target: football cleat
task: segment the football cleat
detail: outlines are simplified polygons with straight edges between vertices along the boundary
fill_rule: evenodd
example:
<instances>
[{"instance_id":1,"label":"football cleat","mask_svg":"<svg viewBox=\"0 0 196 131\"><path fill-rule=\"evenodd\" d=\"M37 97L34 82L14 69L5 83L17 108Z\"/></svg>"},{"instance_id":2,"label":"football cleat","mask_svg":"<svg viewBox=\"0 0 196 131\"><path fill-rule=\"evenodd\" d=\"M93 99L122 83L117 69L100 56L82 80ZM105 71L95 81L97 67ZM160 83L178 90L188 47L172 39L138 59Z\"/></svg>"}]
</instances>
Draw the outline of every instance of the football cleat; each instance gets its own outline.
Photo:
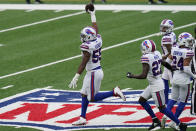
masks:
<instances>
[{"instance_id":1,"label":"football cleat","mask_svg":"<svg viewBox=\"0 0 196 131\"><path fill-rule=\"evenodd\" d=\"M86 125L86 119L82 117L80 117L80 119L72 123L72 125L77 126Z\"/></svg>"},{"instance_id":2,"label":"football cleat","mask_svg":"<svg viewBox=\"0 0 196 131\"><path fill-rule=\"evenodd\" d=\"M151 130L159 126L160 127L161 127L161 123L158 118L154 118L156 119L153 119L153 123L152 124L148 129L149 130Z\"/></svg>"},{"instance_id":3,"label":"football cleat","mask_svg":"<svg viewBox=\"0 0 196 131\"><path fill-rule=\"evenodd\" d=\"M168 123L168 126L176 131L180 130L179 129L179 127L175 125L177 124L173 121L172 121Z\"/></svg>"},{"instance_id":4,"label":"football cleat","mask_svg":"<svg viewBox=\"0 0 196 131\"><path fill-rule=\"evenodd\" d=\"M147 4L158 4L152 0L149 0L149 3Z\"/></svg>"},{"instance_id":5,"label":"football cleat","mask_svg":"<svg viewBox=\"0 0 196 131\"><path fill-rule=\"evenodd\" d=\"M126 101L126 98L123 94L119 87L118 86L113 89L114 95L114 96L118 96L119 97L124 101Z\"/></svg>"},{"instance_id":6,"label":"football cleat","mask_svg":"<svg viewBox=\"0 0 196 131\"><path fill-rule=\"evenodd\" d=\"M169 3L167 1L163 0L159 0L157 3L161 4L164 3Z\"/></svg>"},{"instance_id":7,"label":"football cleat","mask_svg":"<svg viewBox=\"0 0 196 131\"><path fill-rule=\"evenodd\" d=\"M164 115L161 120L161 125L162 129L165 129L165 125L167 120L167 116Z\"/></svg>"},{"instance_id":8,"label":"football cleat","mask_svg":"<svg viewBox=\"0 0 196 131\"><path fill-rule=\"evenodd\" d=\"M186 131L187 127L187 124L185 123L180 123L179 127L180 129L180 131Z\"/></svg>"}]
</instances>

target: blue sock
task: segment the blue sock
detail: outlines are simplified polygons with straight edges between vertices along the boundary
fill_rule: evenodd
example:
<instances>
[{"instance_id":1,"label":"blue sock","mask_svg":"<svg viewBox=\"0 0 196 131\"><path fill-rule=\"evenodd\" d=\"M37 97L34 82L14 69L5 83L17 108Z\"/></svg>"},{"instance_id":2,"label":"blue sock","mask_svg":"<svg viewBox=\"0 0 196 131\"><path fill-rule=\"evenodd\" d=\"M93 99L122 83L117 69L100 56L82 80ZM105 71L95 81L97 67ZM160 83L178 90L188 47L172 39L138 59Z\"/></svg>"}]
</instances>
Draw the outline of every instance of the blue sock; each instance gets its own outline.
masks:
<instances>
[{"instance_id":1,"label":"blue sock","mask_svg":"<svg viewBox=\"0 0 196 131\"><path fill-rule=\"evenodd\" d=\"M142 106L148 113L151 117L151 118L155 118L156 117L150 105L146 102L139 102Z\"/></svg>"},{"instance_id":2,"label":"blue sock","mask_svg":"<svg viewBox=\"0 0 196 131\"><path fill-rule=\"evenodd\" d=\"M168 103L168 99L169 89L169 81L165 79L163 79L165 88L164 90L165 98L165 103L167 104Z\"/></svg>"},{"instance_id":3,"label":"blue sock","mask_svg":"<svg viewBox=\"0 0 196 131\"><path fill-rule=\"evenodd\" d=\"M97 93L94 97L94 101L97 101L102 100L109 97L113 96L113 91L108 91L110 92Z\"/></svg>"},{"instance_id":4,"label":"blue sock","mask_svg":"<svg viewBox=\"0 0 196 131\"><path fill-rule=\"evenodd\" d=\"M169 110L172 110L173 107L177 101L171 100L170 99L167 105L167 109Z\"/></svg>"},{"instance_id":5,"label":"blue sock","mask_svg":"<svg viewBox=\"0 0 196 131\"><path fill-rule=\"evenodd\" d=\"M175 116L178 118L181 114L186 104L187 103L181 102L177 105L179 106L176 108Z\"/></svg>"},{"instance_id":6,"label":"blue sock","mask_svg":"<svg viewBox=\"0 0 196 131\"><path fill-rule=\"evenodd\" d=\"M172 120L178 125L179 125L180 121L179 120L172 112L172 111L166 108L162 109L159 111L164 114Z\"/></svg>"},{"instance_id":7,"label":"blue sock","mask_svg":"<svg viewBox=\"0 0 196 131\"><path fill-rule=\"evenodd\" d=\"M89 102L87 98L88 97L82 97L82 102L81 107L82 105L81 110L81 117L86 118L86 113Z\"/></svg>"}]
</instances>

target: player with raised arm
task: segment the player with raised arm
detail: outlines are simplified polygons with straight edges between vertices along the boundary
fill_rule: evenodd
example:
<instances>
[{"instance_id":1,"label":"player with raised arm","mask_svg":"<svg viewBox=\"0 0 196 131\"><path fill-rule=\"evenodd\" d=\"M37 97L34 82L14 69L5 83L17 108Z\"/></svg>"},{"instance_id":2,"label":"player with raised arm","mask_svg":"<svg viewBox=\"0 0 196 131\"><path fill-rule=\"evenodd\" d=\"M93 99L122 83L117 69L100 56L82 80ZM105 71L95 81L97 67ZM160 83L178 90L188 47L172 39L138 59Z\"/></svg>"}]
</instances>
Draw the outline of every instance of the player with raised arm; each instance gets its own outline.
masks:
<instances>
[{"instance_id":1,"label":"player with raised arm","mask_svg":"<svg viewBox=\"0 0 196 131\"><path fill-rule=\"evenodd\" d=\"M176 69L175 73L174 71L172 89L171 96L171 100L169 100L167 107L167 109L172 110L173 106L179 101L178 105L176 109L175 115L177 118L181 115L182 111L183 111L188 99L190 91L191 78L192 78L196 79L196 75L191 72L191 64L194 53L192 50L192 48L194 44L194 39L190 33L184 32L185 33L181 33L178 38L178 45L180 46L172 48L171 55L170 54L166 61L171 64L173 68L177 68ZM173 128L175 129L176 128L175 123L171 121L168 125Z\"/></svg>"},{"instance_id":2,"label":"player with raised arm","mask_svg":"<svg viewBox=\"0 0 196 131\"><path fill-rule=\"evenodd\" d=\"M163 81L161 78L161 65L163 65L169 69L172 70L172 68L168 63L163 61L162 58L162 57L159 51L156 51L156 47L155 43L151 40L146 40L142 42L141 46L141 50L142 54L141 61L143 68L143 70L141 74L139 75L133 75L132 73L128 72L127 75L128 78L143 79L148 79L149 84L142 94L141 95L138 102L141 104L141 105L147 112L151 117L153 122L151 126L147 129L150 130L151 130L159 126L161 127L161 124L159 120L154 113L151 107L148 103L147 101L152 97L155 102L156 106L159 108L160 112L164 114L174 121L175 121L178 126L179 124L179 128L184 131L186 130L186 125L185 124L180 122L180 120L176 117L174 115L171 111L166 108L165 104L164 85Z\"/></svg>"},{"instance_id":3,"label":"player with raised arm","mask_svg":"<svg viewBox=\"0 0 196 131\"><path fill-rule=\"evenodd\" d=\"M86 67L86 74L83 81L83 85L81 91L82 98L81 107L81 115L79 120L71 124L76 126L81 125L85 125L86 123L86 114L89 101L91 101L95 102L113 96L117 96L121 98L125 101L126 99L122 92L118 86L113 89L113 91L110 91L102 93L99 92L101 84L101 82L103 78L103 73L100 62L101 60L101 55L102 39L100 34L98 34L98 29L96 21L95 10L93 5L91 4L87 4L85 8L88 14L89 13L90 14L92 23L92 27L89 26L82 29L81 34L81 39L82 43L80 46L80 48L82 52L82 60L75 75L69 85L69 88L73 88L77 87L77 82L80 76Z\"/></svg>"}]
</instances>

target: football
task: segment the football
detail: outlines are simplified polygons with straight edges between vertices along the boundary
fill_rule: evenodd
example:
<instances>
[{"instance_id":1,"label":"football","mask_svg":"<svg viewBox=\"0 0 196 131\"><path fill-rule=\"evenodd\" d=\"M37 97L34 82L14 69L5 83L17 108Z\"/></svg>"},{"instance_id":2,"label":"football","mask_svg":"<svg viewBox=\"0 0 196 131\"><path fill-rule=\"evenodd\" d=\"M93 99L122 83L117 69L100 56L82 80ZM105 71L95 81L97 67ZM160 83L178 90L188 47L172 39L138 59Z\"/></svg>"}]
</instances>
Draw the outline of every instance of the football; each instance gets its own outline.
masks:
<instances>
[{"instance_id":1,"label":"football","mask_svg":"<svg viewBox=\"0 0 196 131\"><path fill-rule=\"evenodd\" d=\"M93 11L94 11L94 5L91 3L90 3L86 5L85 8L85 9L88 14L88 10Z\"/></svg>"}]
</instances>

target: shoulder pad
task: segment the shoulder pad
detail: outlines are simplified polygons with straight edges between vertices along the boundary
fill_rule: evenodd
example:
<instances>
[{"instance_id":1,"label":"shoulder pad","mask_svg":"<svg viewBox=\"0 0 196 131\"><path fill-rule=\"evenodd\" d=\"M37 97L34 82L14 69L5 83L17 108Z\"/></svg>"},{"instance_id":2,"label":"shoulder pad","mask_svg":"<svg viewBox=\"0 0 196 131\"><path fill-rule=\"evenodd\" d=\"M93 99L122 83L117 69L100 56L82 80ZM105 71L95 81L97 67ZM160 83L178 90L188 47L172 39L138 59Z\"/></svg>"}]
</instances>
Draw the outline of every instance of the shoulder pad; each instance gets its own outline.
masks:
<instances>
[{"instance_id":1,"label":"shoulder pad","mask_svg":"<svg viewBox=\"0 0 196 131\"><path fill-rule=\"evenodd\" d=\"M141 56L141 60L140 58L141 63L148 63L149 61L148 55L145 55Z\"/></svg>"},{"instance_id":2,"label":"shoulder pad","mask_svg":"<svg viewBox=\"0 0 196 131\"><path fill-rule=\"evenodd\" d=\"M194 52L193 51L189 49L188 51L187 49L186 57L193 57L194 56Z\"/></svg>"},{"instance_id":3,"label":"shoulder pad","mask_svg":"<svg viewBox=\"0 0 196 131\"><path fill-rule=\"evenodd\" d=\"M167 36L163 36L162 41L163 45L165 43L171 43L172 41L171 37Z\"/></svg>"}]
</instances>

